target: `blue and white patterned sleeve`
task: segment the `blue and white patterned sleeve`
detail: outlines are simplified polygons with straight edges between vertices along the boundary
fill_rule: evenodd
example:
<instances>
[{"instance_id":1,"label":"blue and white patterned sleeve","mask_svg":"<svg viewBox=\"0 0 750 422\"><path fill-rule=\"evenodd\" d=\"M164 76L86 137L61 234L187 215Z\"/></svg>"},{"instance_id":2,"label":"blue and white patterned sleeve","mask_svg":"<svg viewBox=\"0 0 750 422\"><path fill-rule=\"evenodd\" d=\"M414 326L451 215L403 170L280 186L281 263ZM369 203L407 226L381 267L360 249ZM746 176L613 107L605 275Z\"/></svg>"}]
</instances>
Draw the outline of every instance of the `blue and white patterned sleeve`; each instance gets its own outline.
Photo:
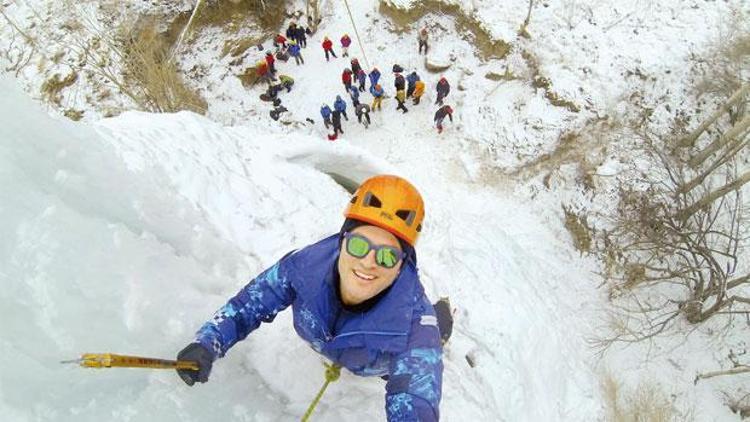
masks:
<instances>
[{"instance_id":1,"label":"blue and white patterned sleeve","mask_svg":"<svg viewBox=\"0 0 750 422\"><path fill-rule=\"evenodd\" d=\"M264 271L251 281L214 314L213 318L205 323L196 334L195 342L199 343L214 354L214 360L225 355L234 344L243 339L263 322L271 322L279 312L288 307L294 299L295 295L291 282L295 270L290 253Z\"/></svg>"},{"instance_id":2,"label":"blue and white patterned sleeve","mask_svg":"<svg viewBox=\"0 0 750 422\"><path fill-rule=\"evenodd\" d=\"M413 321L407 350L393 359L386 387L386 395L385 402L388 421L421 421L439 421L439 404L441 396L443 364L442 359L442 347L437 323L432 306L427 303L429 311L417 318Z\"/></svg>"}]
</instances>

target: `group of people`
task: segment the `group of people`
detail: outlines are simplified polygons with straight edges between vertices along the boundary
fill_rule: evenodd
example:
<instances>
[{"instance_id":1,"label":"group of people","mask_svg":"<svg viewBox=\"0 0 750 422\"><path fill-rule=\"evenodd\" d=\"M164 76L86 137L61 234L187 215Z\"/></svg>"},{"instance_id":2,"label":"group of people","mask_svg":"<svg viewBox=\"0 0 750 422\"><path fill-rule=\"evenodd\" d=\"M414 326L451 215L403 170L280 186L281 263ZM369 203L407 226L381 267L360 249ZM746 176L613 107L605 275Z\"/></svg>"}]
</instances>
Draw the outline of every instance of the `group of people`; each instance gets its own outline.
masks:
<instances>
[{"instance_id":1,"label":"group of people","mask_svg":"<svg viewBox=\"0 0 750 422\"><path fill-rule=\"evenodd\" d=\"M284 89L290 91L295 81L287 75L276 76L276 59L286 61L293 56L297 65L304 64L301 49L307 46L307 35L311 34L310 29L292 22L287 29L285 34L277 34L273 41L277 49L275 55L268 49L264 58L256 67L259 77L268 83L268 89L265 95L269 101L275 101L271 116L276 120L287 109L280 105L279 92ZM376 66L368 73L362 67L357 58L351 58L349 67L345 68L341 75L341 81L354 109L358 122L368 128L371 123L370 111L382 110L382 101L388 97L384 88L380 83L381 73ZM395 98L397 102L396 109L406 114L409 110L406 104L408 99L412 99L412 105L419 105L426 87L416 70L406 74L403 67L395 63L391 69L394 77ZM325 103L321 105L320 113L326 128L333 131L327 136L331 140L335 140L339 134L343 134L342 118L348 122L347 103L341 95L337 95L332 107ZM436 105L440 106L433 117L438 134L443 132L443 122L446 117L452 122L453 108L443 103L450 92L450 85L446 77L441 77L436 86ZM418 31L418 54L429 51L429 33L426 26ZM327 62L332 58L338 58L333 48L333 42L328 36L324 36L322 46ZM340 39L342 57L349 57L348 50L353 40L345 33ZM372 96L372 102L366 102L361 99L361 94L368 91ZM368 79L370 83L369 91L367 87Z\"/></svg>"},{"instance_id":2,"label":"group of people","mask_svg":"<svg viewBox=\"0 0 750 422\"><path fill-rule=\"evenodd\" d=\"M359 122L367 128L371 124L370 111L382 110L382 102L386 95L385 91L380 83L381 73L376 66L368 74L361 66L357 58L351 58L350 67L345 68L340 76L345 91L349 96ZM394 63L392 70L394 77L394 87L396 92L397 110L407 113L406 101L411 97L413 105L418 105L425 91L425 84L415 69L405 76L403 67ZM322 105L320 111L325 127L334 131L328 136L330 140L335 140L339 133L344 134L340 124L342 115L347 121L346 110L346 102L338 95L333 109L326 104ZM445 77L441 77L436 87L437 98L435 104L441 106L435 114L434 121L440 134L443 129L442 122L447 117L452 121L452 107L443 104L450 91L450 85ZM370 84L369 92L373 99L370 105L361 100L360 94L367 91L366 83L369 78Z\"/></svg>"}]
</instances>

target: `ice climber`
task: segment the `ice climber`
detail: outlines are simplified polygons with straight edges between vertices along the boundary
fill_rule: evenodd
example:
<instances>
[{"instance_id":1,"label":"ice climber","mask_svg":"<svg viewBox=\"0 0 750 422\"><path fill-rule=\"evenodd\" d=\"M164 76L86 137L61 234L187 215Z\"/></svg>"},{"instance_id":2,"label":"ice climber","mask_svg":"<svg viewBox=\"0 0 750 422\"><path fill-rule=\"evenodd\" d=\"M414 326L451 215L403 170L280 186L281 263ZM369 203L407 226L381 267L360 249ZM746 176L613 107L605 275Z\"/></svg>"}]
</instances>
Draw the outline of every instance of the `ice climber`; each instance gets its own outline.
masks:
<instances>
[{"instance_id":1,"label":"ice climber","mask_svg":"<svg viewBox=\"0 0 750 422\"><path fill-rule=\"evenodd\" d=\"M419 278L415 245L422 228L424 205L419 192L406 179L390 175L378 175L364 181L354 193L344 212L345 219L340 231L313 244L288 253L244 287L222 307L199 329L194 340L177 355L179 359L198 361L200 370L178 370L179 375L188 385L207 381L214 361L227 353L230 348L257 328L261 322L272 322L279 312L291 305L295 331L318 353L356 375L374 377L374 383L385 379L385 412L389 421L438 421L443 369L441 335L450 331L450 313L441 312L440 302L434 307L428 299Z\"/></svg>"}]
</instances>

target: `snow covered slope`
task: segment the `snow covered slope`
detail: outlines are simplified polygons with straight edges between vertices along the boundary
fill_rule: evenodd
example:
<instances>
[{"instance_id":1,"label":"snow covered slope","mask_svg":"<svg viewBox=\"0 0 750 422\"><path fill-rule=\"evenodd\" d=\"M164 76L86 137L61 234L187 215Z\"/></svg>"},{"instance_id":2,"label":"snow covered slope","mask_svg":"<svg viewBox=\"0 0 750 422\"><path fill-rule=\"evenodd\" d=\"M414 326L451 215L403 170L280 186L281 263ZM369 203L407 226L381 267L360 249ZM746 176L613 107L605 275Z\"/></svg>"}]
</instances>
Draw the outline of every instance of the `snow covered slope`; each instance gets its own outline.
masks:
<instances>
[{"instance_id":1,"label":"snow covered slope","mask_svg":"<svg viewBox=\"0 0 750 422\"><path fill-rule=\"evenodd\" d=\"M90 126L50 118L14 87L12 81L3 78L0 112L9 119L0 126L3 206L0 301L3 314L0 394L2 411L17 420L203 420L220 418L256 420L297 420L322 381L319 357L292 333L288 314L258 331L217 364L210 383L189 389L172 373L142 370L84 370L57 363L85 352L105 351L171 357L191 338L193 330L248 279L287 251L337 230L348 195L325 171L355 180L376 172L397 170L366 151L342 143L330 144L308 138L268 135L250 127L225 128L193 114L157 115L130 113ZM428 201L428 217L419 255L424 279L430 296L449 295L459 310L456 331L447 352L443 412L445 419L495 420L591 419L600 413L595 394L596 379L586 365L581 339L568 333L586 328L578 303L549 292L572 286L587 292L586 274L566 261L576 259L567 246L523 205L490 189L425 179L416 181ZM383 381L346 376L327 393L317 415L321 420L382 419Z\"/></svg>"}]
</instances>

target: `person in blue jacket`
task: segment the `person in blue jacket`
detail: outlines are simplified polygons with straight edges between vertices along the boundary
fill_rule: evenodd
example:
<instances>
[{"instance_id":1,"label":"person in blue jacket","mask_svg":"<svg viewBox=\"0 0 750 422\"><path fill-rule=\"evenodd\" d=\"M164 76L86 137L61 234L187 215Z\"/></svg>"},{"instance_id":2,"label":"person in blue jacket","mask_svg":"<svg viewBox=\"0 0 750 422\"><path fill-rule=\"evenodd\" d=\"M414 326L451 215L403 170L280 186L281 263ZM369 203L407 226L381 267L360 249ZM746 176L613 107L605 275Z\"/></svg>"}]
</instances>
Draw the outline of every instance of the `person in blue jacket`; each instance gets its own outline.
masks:
<instances>
[{"instance_id":1,"label":"person in blue jacket","mask_svg":"<svg viewBox=\"0 0 750 422\"><path fill-rule=\"evenodd\" d=\"M420 80L419 76L415 70L408 75L406 77L407 85L406 98L411 97L414 91L416 86L416 82Z\"/></svg>"},{"instance_id":2,"label":"person in blue jacket","mask_svg":"<svg viewBox=\"0 0 750 422\"><path fill-rule=\"evenodd\" d=\"M199 370L177 370L179 376L189 385L207 382L213 362L226 354L231 347L265 322L273 321L277 313L291 305L295 331L316 351L340 366L359 376L382 377L385 381L385 410L389 421L438 421L443 371L441 333L443 320L426 296L418 275L415 245L422 228L425 206L417 189L403 178L391 175L379 175L366 179L355 192L344 213L346 218L340 231L313 244L287 254L244 287L222 307L199 329L194 340L177 355L178 359L198 361Z\"/></svg>"},{"instance_id":3,"label":"person in blue jacket","mask_svg":"<svg viewBox=\"0 0 750 422\"><path fill-rule=\"evenodd\" d=\"M340 95L337 95L334 104L334 109L342 114L347 121L348 121L348 117L346 111L347 104L346 103L341 97Z\"/></svg>"},{"instance_id":4,"label":"person in blue jacket","mask_svg":"<svg viewBox=\"0 0 750 422\"><path fill-rule=\"evenodd\" d=\"M360 104L359 99L360 92L357 86L352 85L349 90L349 94L355 109Z\"/></svg>"},{"instance_id":5,"label":"person in blue jacket","mask_svg":"<svg viewBox=\"0 0 750 422\"><path fill-rule=\"evenodd\" d=\"M300 46L296 41L292 40L293 41L289 41L289 54L294 58L297 65L304 64L304 59L301 53Z\"/></svg>"},{"instance_id":6,"label":"person in blue jacket","mask_svg":"<svg viewBox=\"0 0 750 422\"><path fill-rule=\"evenodd\" d=\"M332 111L330 107L326 104L322 104L320 111L321 116L324 120L324 124L327 129L330 125L332 125L331 118Z\"/></svg>"},{"instance_id":7,"label":"person in blue jacket","mask_svg":"<svg viewBox=\"0 0 750 422\"><path fill-rule=\"evenodd\" d=\"M370 87L370 92L373 97L372 110L375 111L382 108L382 101L385 94L383 88L378 84Z\"/></svg>"},{"instance_id":8,"label":"person in blue jacket","mask_svg":"<svg viewBox=\"0 0 750 422\"><path fill-rule=\"evenodd\" d=\"M370 72L368 76L370 80L371 84L371 88L377 85L378 85L379 79L381 75L380 71L379 71L375 66L371 72Z\"/></svg>"}]
</instances>

